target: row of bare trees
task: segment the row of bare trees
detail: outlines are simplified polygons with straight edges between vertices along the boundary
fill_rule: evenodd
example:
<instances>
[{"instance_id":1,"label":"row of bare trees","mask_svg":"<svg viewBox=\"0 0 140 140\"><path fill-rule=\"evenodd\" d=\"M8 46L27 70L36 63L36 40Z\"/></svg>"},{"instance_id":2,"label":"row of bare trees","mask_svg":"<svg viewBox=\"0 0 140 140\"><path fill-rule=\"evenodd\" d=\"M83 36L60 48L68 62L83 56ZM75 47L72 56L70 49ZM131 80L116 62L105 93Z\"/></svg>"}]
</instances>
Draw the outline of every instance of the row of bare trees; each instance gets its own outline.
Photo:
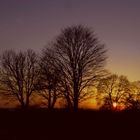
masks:
<instances>
[{"instance_id":1,"label":"row of bare trees","mask_svg":"<svg viewBox=\"0 0 140 140\"><path fill-rule=\"evenodd\" d=\"M91 29L81 25L77 26L71 26L64 29L61 32L51 44L42 50L42 52L40 55L36 54L33 50L28 50L24 52L20 52L12 50L8 50L3 53L1 57L0 70L0 93L8 97L12 96L16 98L22 108L28 108L32 95L38 95L42 97L46 100L47 106L50 109L54 108L55 105L58 100L62 100L66 107L76 110L78 109L80 103L85 100L91 98L95 94L95 90L90 90L97 88L97 98L105 108L112 109L114 102L118 106L139 107L139 99L140 85L137 83L130 83L126 77L109 74L104 68L106 60L106 50L104 45L100 43L99 39L96 35Z\"/></svg>"},{"instance_id":2,"label":"row of bare trees","mask_svg":"<svg viewBox=\"0 0 140 140\"><path fill-rule=\"evenodd\" d=\"M26 108L29 106L30 98L32 94L36 94L40 95L47 100L48 108L53 108L58 98L63 98L63 100L66 104L67 107L77 110L80 102L90 97L91 97L91 93L87 93L87 89L91 87L96 85L97 81L103 76L104 72L104 66L106 58L106 50L103 44L100 43L97 37L93 31L89 28L80 25L76 26L73 26L63 29L59 36L56 38L50 46L43 49L41 56L37 56L33 50L30 50L23 52L7 51L2 54L1 59L0 81L1 85L1 89L2 93L16 97L20 104L22 108Z\"/></svg>"}]
</instances>

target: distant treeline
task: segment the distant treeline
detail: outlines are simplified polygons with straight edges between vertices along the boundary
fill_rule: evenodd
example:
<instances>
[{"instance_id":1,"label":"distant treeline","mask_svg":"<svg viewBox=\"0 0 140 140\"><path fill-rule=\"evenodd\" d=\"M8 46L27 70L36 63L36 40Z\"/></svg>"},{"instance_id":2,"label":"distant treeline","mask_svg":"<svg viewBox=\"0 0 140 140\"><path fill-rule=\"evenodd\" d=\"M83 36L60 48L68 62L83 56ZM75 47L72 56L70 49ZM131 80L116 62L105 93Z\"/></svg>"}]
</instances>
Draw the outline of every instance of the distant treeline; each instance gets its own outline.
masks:
<instances>
[{"instance_id":1,"label":"distant treeline","mask_svg":"<svg viewBox=\"0 0 140 140\"><path fill-rule=\"evenodd\" d=\"M30 101L36 96L41 96L46 102L46 107L49 109L53 109L58 101L61 101L62 107L65 108L77 110L81 102L92 98L97 101L98 105L103 109L113 109L117 110L124 109L139 109L140 103L139 97L140 93L140 82L131 82L124 76L120 76L113 74L109 73L104 67L106 63L107 57L107 51L105 45L100 42L96 34L90 28L80 25L75 26L71 26L64 29L61 32L49 45L43 49L41 55L36 54L33 50L28 50L24 52L17 52L13 50L6 50L2 55L0 59L0 95L5 96L8 100L12 98L16 99L21 107L25 109L30 106Z\"/></svg>"}]
</instances>

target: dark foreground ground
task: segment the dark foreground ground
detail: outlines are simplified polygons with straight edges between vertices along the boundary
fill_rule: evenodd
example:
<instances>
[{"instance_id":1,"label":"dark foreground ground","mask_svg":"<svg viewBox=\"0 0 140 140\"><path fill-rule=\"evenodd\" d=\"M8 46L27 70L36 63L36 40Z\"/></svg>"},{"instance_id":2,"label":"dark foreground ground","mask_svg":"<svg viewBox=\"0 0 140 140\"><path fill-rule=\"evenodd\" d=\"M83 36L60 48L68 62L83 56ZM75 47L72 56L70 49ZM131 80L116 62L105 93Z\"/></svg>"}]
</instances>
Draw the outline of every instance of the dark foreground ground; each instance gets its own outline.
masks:
<instances>
[{"instance_id":1,"label":"dark foreground ground","mask_svg":"<svg viewBox=\"0 0 140 140\"><path fill-rule=\"evenodd\" d=\"M138 111L116 112L98 111L84 110L80 110L77 112L62 110L46 111L48 110L37 110L33 109L28 111L14 110L0 110L0 140L48 140L46 139L53 140L53 139L60 140L65 140L69 139L74 140L78 140L82 139L89 140L112 140L116 139L121 140L121 139L125 140L129 139L134 140L140 140L140 112Z\"/></svg>"}]
</instances>

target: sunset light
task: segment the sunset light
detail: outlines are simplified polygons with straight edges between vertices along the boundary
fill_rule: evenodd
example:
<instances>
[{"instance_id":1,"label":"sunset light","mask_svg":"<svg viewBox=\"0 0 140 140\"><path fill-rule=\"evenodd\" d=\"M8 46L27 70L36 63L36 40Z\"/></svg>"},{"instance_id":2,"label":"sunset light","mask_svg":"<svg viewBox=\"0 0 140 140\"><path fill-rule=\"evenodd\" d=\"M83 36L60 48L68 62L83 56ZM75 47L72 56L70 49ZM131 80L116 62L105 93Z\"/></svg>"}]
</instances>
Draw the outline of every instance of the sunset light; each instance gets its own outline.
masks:
<instances>
[{"instance_id":1,"label":"sunset light","mask_svg":"<svg viewBox=\"0 0 140 140\"><path fill-rule=\"evenodd\" d=\"M80 140L84 139L88 140L92 139L99 140L120 139L125 140L128 136L131 140L140 139L139 131L140 121L140 25L140 0L0 0L0 140L50 140L69 139ZM135 138L136 134L138 134L138 138ZM129 134L133 135L130 137Z\"/></svg>"},{"instance_id":2,"label":"sunset light","mask_svg":"<svg viewBox=\"0 0 140 140\"><path fill-rule=\"evenodd\" d=\"M117 103L115 102L113 102L113 107L116 108L117 107Z\"/></svg>"}]
</instances>

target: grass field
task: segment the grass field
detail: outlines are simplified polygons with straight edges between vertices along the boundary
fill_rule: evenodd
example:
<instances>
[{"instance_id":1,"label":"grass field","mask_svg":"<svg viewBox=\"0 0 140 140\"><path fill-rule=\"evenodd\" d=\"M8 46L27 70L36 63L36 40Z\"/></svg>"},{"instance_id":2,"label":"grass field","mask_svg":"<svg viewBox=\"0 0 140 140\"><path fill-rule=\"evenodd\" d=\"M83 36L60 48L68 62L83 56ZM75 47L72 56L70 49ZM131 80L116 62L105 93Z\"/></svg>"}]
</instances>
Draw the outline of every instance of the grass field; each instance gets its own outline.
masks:
<instances>
[{"instance_id":1,"label":"grass field","mask_svg":"<svg viewBox=\"0 0 140 140\"><path fill-rule=\"evenodd\" d=\"M80 110L76 112L64 110L56 110L50 111L43 109L16 110L0 109L0 140L43 140L50 139L48 140L57 139L65 140L70 139L76 140L82 139L89 140L107 139L111 140L118 139L118 140L122 139L127 140L125 139L140 140L140 112L138 111L113 112L109 111L102 111L84 110Z\"/></svg>"}]
</instances>

